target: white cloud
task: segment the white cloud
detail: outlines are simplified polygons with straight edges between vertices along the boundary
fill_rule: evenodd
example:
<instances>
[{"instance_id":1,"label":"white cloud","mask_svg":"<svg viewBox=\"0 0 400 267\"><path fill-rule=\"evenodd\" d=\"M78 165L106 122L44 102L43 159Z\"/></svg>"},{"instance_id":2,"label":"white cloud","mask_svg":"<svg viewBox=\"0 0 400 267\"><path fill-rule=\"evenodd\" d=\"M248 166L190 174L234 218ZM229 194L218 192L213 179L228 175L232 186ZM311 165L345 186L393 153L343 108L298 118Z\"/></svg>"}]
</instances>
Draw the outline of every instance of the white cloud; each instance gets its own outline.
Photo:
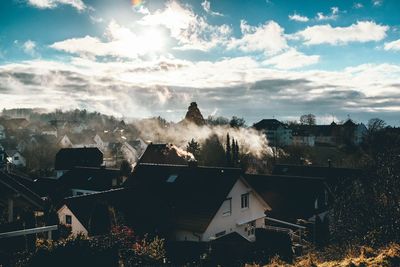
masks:
<instances>
[{"instance_id":1,"label":"white cloud","mask_svg":"<svg viewBox=\"0 0 400 267\"><path fill-rule=\"evenodd\" d=\"M273 65L277 68L282 69L290 69L299 68L315 64L319 62L320 56L318 55L312 55L310 56L300 52L293 48L292 48L287 51L281 54L266 60L263 63L267 65Z\"/></svg>"},{"instance_id":2,"label":"white cloud","mask_svg":"<svg viewBox=\"0 0 400 267\"><path fill-rule=\"evenodd\" d=\"M201 3L201 5L206 12L207 13L214 16L222 16L224 15L218 12L215 12L211 10L211 6L210 1L204 0L205 1Z\"/></svg>"},{"instance_id":3,"label":"white cloud","mask_svg":"<svg viewBox=\"0 0 400 267\"><path fill-rule=\"evenodd\" d=\"M398 111L399 103L398 97L400 66L388 64L367 64L336 71L311 70L307 71L281 70L265 68L249 56L215 61L190 62L175 59L149 62L137 60L126 62L112 62L102 63L80 58L68 63L34 60L0 66L0 103L4 108L27 107L41 107L53 109L61 107L65 109L84 108L109 114L142 117L162 114L166 117L166 110L180 110L173 119L179 120L184 113L188 103L193 100L201 103L200 107L209 106L208 115L218 106L221 115L231 115L238 111L238 106L250 113L236 113L236 115L258 117L262 114L274 114L279 109L281 117L298 114L312 108L319 115L341 112L348 115L351 111L363 113L365 117L371 116L366 112L389 112ZM172 68L159 68L162 64Z\"/></svg>"},{"instance_id":4,"label":"white cloud","mask_svg":"<svg viewBox=\"0 0 400 267\"><path fill-rule=\"evenodd\" d=\"M249 25L246 21L242 20L240 25L242 33L242 37L238 39L232 38L228 44L228 49L236 48L245 52L263 52L267 54L274 54L283 50L288 47L284 33L284 29L277 23L273 21L269 21L262 25L257 26L253 26Z\"/></svg>"},{"instance_id":5,"label":"white cloud","mask_svg":"<svg viewBox=\"0 0 400 267\"><path fill-rule=\"evenodd\" d=\"M308 22L309 20L309 18L305 16L304 16L294 13L295 14L291 15L288 16L290 20L301 22Z\"/></svg>"},{"instance_id":6,"label":"white cloud","mask_svg":"<svg viewBox=\"0 0 400 267\"><path fill-rule=\"evenodd\" d=\"M36 55L36 44L35 42L31 40L28 40L22 44L22 47L25 53L30 55L32 56Z\"/></svg>"},{"instance_id":7,"label":"white cloud","mask_svg":"<svg viewBox=\"0 0 400 267\"><path fill-rule=\"evenodd\" d=\"M32 6L42 9L50 9L55 8L60 4L69 5L75 8L79 11L82 11L87 8L87 7L82 0L28 0L28 3Z\"/></svg>"},{"instance_id":8,"label":"white cloud","mask_svg":"<svg viewBox=\"0 0 400 267\"><path fill-rule=\"evenodd\" d=\"M384 44L384 49L387 50L400 51L400 39L398 40L397 40L390 42Z\"/></svg>"},{"instance_id":9,"label":"white cloud","mask_svg":"<svg viewBox=\"0 0 400 267\"><path fill-rule=\"evenodd\" d=\"M156 29L150 28L140 35L135 34L128 28L121 26L114 21L111 21L108 26L106 32L107 41L103 41L96 37L86 36L82 38L74 38L54 43L50 47L54 49L64 51L68 53L78 54L82 56L90 57L94 57L98 56L102 57L106 56L126 58L136 58L139 56L151 53L155 53L161 51L164 45L162 33Z\"/></svg>"},{"instance_id":10,"label":"white cloud","mask_svg":"<svg viewBox=\"0 0 400 267\"><path fill-rule=\"evenodd\" d=\"M325 20L333 20L337 19L339 12L339 8L337 7L331 7L331 14L327 15L325 15L321 12L318 12L316 18L316 20L320 21Z\"/></svg>"},{"instance_id":11,"label":"white cloud","mask_svg":"<svg viewBox=\"0 0 400 267\"><path fill-rule=\"evenodd\" d=\"M296 33L295 36L303 39L306 45L328 44L333 45L341 45L346 44L350 42L360 42L379 41L385 38L388 30L390 26L380 25L372 21L358 21L358 22L347 27L333 27L329 24L325 25L319 25L306 28L306 29Z\"/></svg>"},{"instance_id":12,"label":"white cloud","mask_svg":"<svg viewBox=\"0 0 400 267\"><path fill-rule=\"evenodd\" d=\"M354 3L353 7L356 9L360 9L364 7L365 6L361 3Z\"/></svg>"},{"instance_id":13,"label":"white cloud","mask_svg":"<svg viewBox=\"0 0 400 267\"><path fill-rule=\"evenodd\" d=\"M207 23L206 19L195 14L189 7L185 7L176 1L170 1L166 3L165 9L158 10L152 14L149 14L143 17L138 23L142 25L151 26L165 26L170 32L172 37L177 40L180 46L176 49L188 50L193 49L206 51L226 41L231 33L231 28L225 24L217 26L211 25Z\"/></svg>"},{"instance_id":14,"label":"white cloud","mask_svg":"<svg viewBox=\"0 0 400 267\"><path fill-rule=\"evenodd\" d=\"M383 0L372 0L372 4L375 6L381 6L383 4Z\"/></svg>"}]
</instances>

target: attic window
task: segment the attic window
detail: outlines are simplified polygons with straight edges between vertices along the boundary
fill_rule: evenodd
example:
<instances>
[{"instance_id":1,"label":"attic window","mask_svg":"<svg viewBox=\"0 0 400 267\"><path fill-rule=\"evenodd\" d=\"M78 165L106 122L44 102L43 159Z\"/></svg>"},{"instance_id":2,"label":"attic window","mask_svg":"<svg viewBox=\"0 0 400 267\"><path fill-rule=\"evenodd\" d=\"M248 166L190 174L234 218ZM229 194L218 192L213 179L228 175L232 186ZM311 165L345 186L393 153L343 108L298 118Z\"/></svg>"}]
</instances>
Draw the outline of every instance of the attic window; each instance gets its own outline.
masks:
<instances>
[{"instance_id":1,"label":"attic window","mask_svg":"<svg viewBox=\"0 0 400 267\"><path fill-rule=\"evenodd\" d=\"M244 193L246 194L242 194L241 197L241 208L244 209L249 208L249 193Z\"/></svg>"},{"instance_id":2,"label":"attic window","mask_svg":"<svg viewBox=\"0 0 400 267\"><path fill-rule=\"evenodd\" d=\"M176 179L178 176L177 174L173 174L169 176L167 180L168 183L174 183Z\"/></svg>"},{"instance_id":3,"label":"attic window","mask_svg":"<svg viewBox=\"0 0 400 267\"><path fill-rule=\"evenodd\" d=\"M66 215L65 217L65 221L67 225L68 225L72 224L72 216L70 215Z\"/></svg>"}]
</instances>

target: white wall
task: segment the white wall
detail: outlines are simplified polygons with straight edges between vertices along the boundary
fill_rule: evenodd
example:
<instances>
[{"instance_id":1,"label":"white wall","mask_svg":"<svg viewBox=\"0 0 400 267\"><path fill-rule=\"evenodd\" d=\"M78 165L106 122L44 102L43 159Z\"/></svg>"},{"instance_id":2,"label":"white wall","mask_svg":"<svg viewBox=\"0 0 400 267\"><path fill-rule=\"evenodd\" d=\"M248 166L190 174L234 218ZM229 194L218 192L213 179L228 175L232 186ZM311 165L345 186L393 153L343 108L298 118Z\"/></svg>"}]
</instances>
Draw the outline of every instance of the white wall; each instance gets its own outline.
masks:
<instances>
[{"instance_id":1,"label":"white wall","mask_svg":"<svg viewBox=\"0 0 400 267\"><path fill-rule=\"evenodd\" d=\"M57 211L60 223L66 225L71 226L72 234L76 235L80 233L86 235L88 235L88 231L86 229L79 221L69 208L65 205L64 205ZM70 225L66 224L66 215L70 215L72 218L72 224Z\"/></svg>"},{"instance_id":2,"label":"white wall","mask_svg":"<svg viewBox=\"0 0 400 267\"><path fill-rule=\"evenodd\" d=\"M263 227L264 223L265 211L269 208L263 204L250 188L246 186L244 182L238 179L237 181L226 198L232 198L231 202L232 206L231 213L230 215L223 215L223 211L222 206L218 211L204 233L202 235L202 241L209 241L218 233L224 231L228 234L232 232L236 232L248 239L253 240L253 237L248 235L245 229L247 227L247 223L241 225L237 225L242 222L249 222L253 219L257 218L256 223L256 227ZM243 209L241 207L241 195L249 192L249 208Z\"/></svg>"}]
</instances>

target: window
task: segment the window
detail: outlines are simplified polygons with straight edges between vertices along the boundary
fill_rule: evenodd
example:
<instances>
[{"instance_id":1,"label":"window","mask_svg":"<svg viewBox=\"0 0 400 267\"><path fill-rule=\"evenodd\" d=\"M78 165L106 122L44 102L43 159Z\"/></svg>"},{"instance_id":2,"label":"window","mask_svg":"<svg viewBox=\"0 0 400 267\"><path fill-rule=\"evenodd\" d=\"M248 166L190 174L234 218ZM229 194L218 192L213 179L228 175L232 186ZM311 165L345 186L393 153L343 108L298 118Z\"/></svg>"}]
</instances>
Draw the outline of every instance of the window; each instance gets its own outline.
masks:
<instances>
[{"instance_id":1,"label":"window","mask_svg":"<svg viewBox=\"0 0 400 267\"><path fill-rule=\"evenodd\" d=\"M16 156L15 155L14 160L19 160L19 158L20 157Z\"/></svg>"},{"instance_id":2,"label":"window","mask_svg":"<svg viewBox=\"0 0 400 267\"><path fill-rule=\"evenodd\" d=\"M168 183L174 183L178 176L177 174L173 174L169 176L167 180Z\"/></svg>"},{"instance_id":3,"label":"window","mask_svg":"<svg viewBox=\"0 0 400 267\"><path fill-rule=\"evenodd\" d=\"M241 208L244 209L249 207L249 193L244 193L246 194L242 194L241 197Z\"/></svg>"},{"instance_id":4,"label":"window","mask_svg":"<svg viewBox=\"0 0 400 267\"><path fill-rule=\"evenodd\" d=\"M228 198L223 202L222 207L222 214L223 216L227 216L231 215L232 209L232 202L231 204L232 198Z\"/></svg>"},{"instance_id":5,"label":"window","mask_svg":"<svg viewBox=\"0 0 400 267\"><path fill-rule=\"evenodd\" d=\"M70 224L68 225L72 224L72 216L71 215L67 215L66 214L65 219L66 224Z\"/></svg>"}]
</instances>

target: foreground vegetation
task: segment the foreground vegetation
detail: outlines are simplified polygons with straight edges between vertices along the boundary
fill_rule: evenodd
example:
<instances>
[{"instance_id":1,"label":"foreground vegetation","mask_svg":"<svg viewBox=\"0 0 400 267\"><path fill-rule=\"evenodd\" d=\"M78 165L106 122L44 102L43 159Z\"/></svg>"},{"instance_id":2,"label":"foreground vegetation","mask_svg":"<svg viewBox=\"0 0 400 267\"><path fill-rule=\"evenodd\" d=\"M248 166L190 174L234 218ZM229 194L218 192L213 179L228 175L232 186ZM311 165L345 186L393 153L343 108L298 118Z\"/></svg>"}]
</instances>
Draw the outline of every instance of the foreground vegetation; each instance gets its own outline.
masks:
<instances>
[{"instance_id":1,"label":"foreground vegetation","mask_svg":"<svg viewBox=\"0 0 400 267\"><path fill-rule=\"evenodd\" d=\"M343 249L339 247L330 247L321 252L313 252L298 259L292 264L285 263L278 258L273 258L269 264L263 267L368 267L396 267L400 266L400 244L394 243L380 249L373 249L369 247L363 247ZM256 265L247 265L247 267L254 266L258 266Z\"/></svg>"}]
</instances>

